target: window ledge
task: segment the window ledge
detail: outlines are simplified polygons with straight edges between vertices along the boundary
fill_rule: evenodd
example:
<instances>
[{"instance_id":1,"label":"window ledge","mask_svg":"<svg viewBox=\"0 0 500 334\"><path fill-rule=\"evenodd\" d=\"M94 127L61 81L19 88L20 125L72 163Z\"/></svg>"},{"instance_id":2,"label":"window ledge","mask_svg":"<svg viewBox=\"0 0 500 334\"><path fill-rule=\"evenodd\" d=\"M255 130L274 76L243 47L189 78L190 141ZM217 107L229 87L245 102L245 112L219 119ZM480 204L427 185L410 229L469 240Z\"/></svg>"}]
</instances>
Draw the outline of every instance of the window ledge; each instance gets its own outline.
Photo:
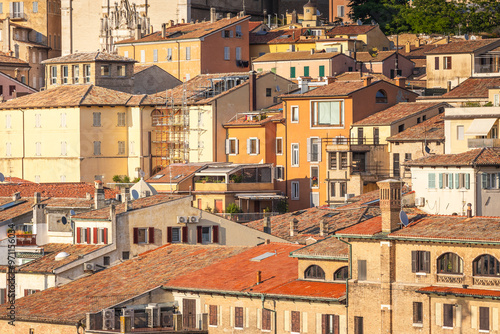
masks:
<instances>
[{"instance_id":1,"label":"window ledge","mask_svg":"<svg viewBox=\"0 0 500 334\"><path fill-rule=\"evenodd\" d=\"M427 276L427 273L423 272L416 272L416 275L419 276Z\"/></svg>"},{"instance_id":2,"label":"window ledge","mask_svg":"<svg viewBox=\"0 0 500 334\"><path fill-rule=\"evenodd\" d=\"M454 330L453 329L455 328L451 327L447 327L443 326L442 329Z\"/></svg>"},{"instance_id":3,"label":"window ledge","mask_svg":"<svg viewBox=\"0 0 500 334\"><path fill-rule=\"evenodd\" d=\"M413 323L413 327L417 327L422 328L423 327L423 323Z\"/></svg>"},{"instance_id":4,"label":"window ledge","mask_svg":"<svg viewBox=\"0 0 500 334\"><path fill-rule=\"evenodd\" d=\"M491 331L487 330L479 330L479 333L488 333Z\"/></svg>"}]
</instances>

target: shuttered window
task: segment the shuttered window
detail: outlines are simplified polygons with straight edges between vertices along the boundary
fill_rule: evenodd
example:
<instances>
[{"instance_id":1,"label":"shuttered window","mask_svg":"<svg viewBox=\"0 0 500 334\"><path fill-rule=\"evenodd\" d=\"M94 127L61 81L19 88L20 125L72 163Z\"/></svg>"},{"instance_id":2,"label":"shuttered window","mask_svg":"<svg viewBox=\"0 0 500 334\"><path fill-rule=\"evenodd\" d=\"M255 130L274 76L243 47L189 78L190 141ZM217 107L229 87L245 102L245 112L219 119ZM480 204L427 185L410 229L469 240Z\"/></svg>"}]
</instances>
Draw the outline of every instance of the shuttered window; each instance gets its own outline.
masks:
<instances>
[{"instance_id":1,"label":"shuttered window","mask_svg":"<svg viewBox=\"0 0 500 334\"><path fill-rule=\"evenodd\" d=\"M354 316L354 334L363 334L363 317Z\"/></svg>"},{"instance_id":2,"label":"shuttered window","mask_svg":"<svg viewBox=\"0 0 500 334\"><path fill-rule=\"evenodd\" d=\"M271 330L271 311L267 310L268 309L263 309L262 312L262 330Z\"/></svg>"},{"instance_id":3,"label":"shuttered window","mask_svg":"<svg viewBox=\"0 0 500 334\"><path fill-rule=\"evenodd\" d=\"M290 70L290 78L292 78L292 79L296 77L296 69L295 67L291 67Z\"/></svg>"},{"instance_id":4,"label":"shuttered window","mask_svg":"<svg viewBox=\"0 0 500 334\"><path fill-rule=\"evenodd\" d=\"M412 251L412 272L414 273L421 272L426 273L430 273L430 252L428 251Z\"/></svg>"},{"instance_id":5,"label":"shuttered window","mask_svg":"<svg viewBox=\"0 0 500 334\"><path fill-rule=\"evenodd\" d=\"M291 332L299 333L300 331L300 312L298 311L291 311Z\"/></svg>"},{"instance_id":6,"label":"shuttered window","mask_svg":"<svg viewBox=\"0 0 500 334\"><path fill-rule=\"evenodd\" d=\"M452 328L453 326L453 305L451 304L443 304L443 326Z\"/></svg>"},{"instance_id":7,"label":"shuttered window","mask_svg":"<svg viewBox=\"0 0 500 334\"><path fill-rule=\"evenodd\" d=\"M367 276L367 273L366 260L358 260L358 280L366 280Z\"/></svg>"},{"instance_id":8,"label":"shuttered window","mask_svg":"<svg viewBox=\"0 0 500 334\"><path fill-rule=\"evenodd\" d=\"M182 242L184 243L188 243L188 228L187 226L183 226L182 229Z\"/></svg>"},{"instance_id":9,"label":"shuttered window","mask_svg":"<svg viewBox=\"0 0 500 334\"><path fill-rule=\"evenodd\" d=\"M235 307L235 327L238 328L243 328L243 307Z\"/></svg>"},{"instance_id":10,"label":"shuttered window","mask_svg":"<svg viewBox=\"0 0 500 334\"><path fill-rule=\"evenodd\" d=\"M203 227L201 226L197 226L197 243L202 243L203 241Z\"/></svg>"},{"instance_id":11,"label":"shuttered window","mask_svg":"<svg viewBox=\"0 0 500 334\"><path fill-rule=\"evenodd\" d=\"M210 305L209 308L209 325L212 326L217 326L218 324L218 322L217 305Z\"/></svg>"},{"instance_id":12,"label":"shuttered window","mask_svg":"<svg viewBox=\"0 0 500 334\"><path fill-rule=\"evenodd\" d=\"M489 308L487 307L479 307L479 330L482 330L489 331L490 328L489 323Z\"/></svg>"},{"instance_id":13,"label":"shuttered window","mask_svg":"<svg viewBox=\"0 0 500 334\"><path fill-rule=\"evenodd\" d=\"M219 226L215 225L212 228L212 242L215 243L219 243Z\"/></svg>"},{"instance_id":14,"label":"shuttered window","mask_svg":"<svg viewBox=\"0 0 500 334\"><path fill-rule=\"evenodd\" d=\"M96 127L100 127L101 125L101 113L99 112L93 112L93 126Z\"/></svg>"},{"instance_id":15,"label":"shuttered window","mask_svg":"<svg viewBox=\"0 0 500 334\"><path fill-rule=\"evenodd\" d=\"M339 317L338 315L328 314L322 314L322 334L339 334Z\"/></svg>"},{"instance_id":16,"label":"shuttered window","mask_svg":"<svg viewBox=\"0 0 500 334\"><path fill-rule=\"evenodd\" d=\"M422 302L413 302L413 323L415 324L419 324L423 323L423 313Z\"/></svg>"},{"instance_id":17,"label":"shuttered window","mask_svg":"<svg viewBox=\"0 0 500 334\"><path fill-rule=\"evenodd\" d=\"M428 176L428 189L434 189L436 188L435 175L437 174L433 173L429 173Z\"/></svg>"}]
</instances>

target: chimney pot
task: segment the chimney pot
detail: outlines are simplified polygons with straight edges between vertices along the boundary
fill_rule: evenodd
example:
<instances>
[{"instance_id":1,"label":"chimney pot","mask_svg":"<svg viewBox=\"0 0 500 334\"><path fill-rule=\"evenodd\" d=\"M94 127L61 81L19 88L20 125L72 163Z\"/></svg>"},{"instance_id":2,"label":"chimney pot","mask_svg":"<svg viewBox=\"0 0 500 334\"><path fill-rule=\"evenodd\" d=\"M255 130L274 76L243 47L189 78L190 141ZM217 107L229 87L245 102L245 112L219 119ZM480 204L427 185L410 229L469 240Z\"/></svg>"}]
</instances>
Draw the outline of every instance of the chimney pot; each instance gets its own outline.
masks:
<instances>
[{"instance_id":1,"label":"chimney pot","mask_svg":"<svg viewBox=\"0 0 500 334\"><path fill-rule=\"evenodd\" d=\"M325 236L323 235L328 234L329 230L329 226L325 219L322 219L320 222L320 236Z\"/></svg>"},{"instance_id":2,"label":"chimney pot","mask_svg":"<svg viewBox=\"0 0 500 334\"><path fill-rule=\"evenodd\" d=\"M472 218L472 207L471 203L468 203L467 206L467 218Z\"/></svg>"},{"instance_id":3,"label":"chimney pot","mask_svg":"<svg viewBox=\"0 0 500 334\"><path fill-rule=\"evenodd\" d=\"M15 201L20 200L21 196L21 193L19 192L17 192L12 195L12 200Z\"/></svg>"},{"instance_id":4,"label":"chimney pot","mask_svg":"<svg viewBox=\"0 0 500 334\"><path fill-rule=\"evenodd\" d=\"M365 86L365 87L370 85L372 81L373 77L368 75L368 76L363 77L363 86Z\"/></svg>"},{"instance_id":5,"label":"chimney pot","mask_svg":"<svg viewBox=\"0 0 500 334\"><path fill-rule=\"evenodd\" d=\"M404 77L398 76L394 79L396 80L396 85L402 88L405 88L406 84L406 78Z\"/></svg>"},{"instance_id":6,"label":"chimney pot","mask_svg":"<svg viewBox=\"0 0 500 334\"><path fill-rule=\"evenodd\" d=\"M264 220L264 232L266 233L271 234L271 224L270 217L265 217Z\"/></svg>"},{"instance_id":7,"label":"chimney pot","mask_svg":"<svg viewBox=\"0 0 500 334\"><path fill-rule=\"evenodd\" d=\"M139 24L137 24L135 31L135 39L137 40L141 39L142 35L141 30L141 25Z\"/></svg>"},{"instance_id":8,"label":"chimney pot","mask_svg":"<svg viewBox=\"0 0 500 334\"><path fill-rule=\"evenodd\" d=\"M41 194L39 192L35 192L34 195L34 204L39 204L41 201Z\"/></svg>"},{"instance_id":9,"label":"chimney pot","mask_svg":"<svg viewBox=\"0 0 500 334\"><path fill-rule=\"evenodd\" d=\"M260 284L262 282L261 277L261 271L257 271L257 284Z\"/></svg>"},{"instance_id":10,"label":"chimney pot","mask_svg":"<svg viewBox=\"0 0 500 334\"><path fill-rule=\"evenodd\" d=\"M210 8L210 19L211 23L213 23L217 21L216 15L217 17L216 10L215 8Z\"/></svg>"},{"instance_id":11,"label":"chimney pot","mask_svg":"<svg viewBox=\"0 0 500 334\"><path fill-rule=\"evenodd\" d=\"M166 24L162 24L161 29L161 37L164 38L166 37Z\"/></svg>"},{"instance_id":12,"label":"chimney pot","mask_svg":"<svg viewBox=\"0 0 500 334\"><path fill-rule=\"evenodd\" d=\"M407 53L410 53L411 51L411 44L409 40L406 44L405 48L405 52Z\"/></svg>"}]
</instances>

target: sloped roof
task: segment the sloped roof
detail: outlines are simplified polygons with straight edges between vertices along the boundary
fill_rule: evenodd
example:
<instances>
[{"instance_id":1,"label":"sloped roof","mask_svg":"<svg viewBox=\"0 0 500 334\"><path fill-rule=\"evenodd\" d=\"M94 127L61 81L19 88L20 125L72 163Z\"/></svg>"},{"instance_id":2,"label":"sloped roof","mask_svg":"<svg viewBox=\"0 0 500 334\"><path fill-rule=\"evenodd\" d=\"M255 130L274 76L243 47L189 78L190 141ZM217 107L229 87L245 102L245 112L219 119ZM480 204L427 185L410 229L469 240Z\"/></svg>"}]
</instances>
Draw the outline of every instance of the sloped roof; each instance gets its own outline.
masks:
<instances>
[{"instance_id":1,"label":"sloped roof","mask_svg":"<svg viewBox=\"0 0 500 334\"><path fill-rule=\"evenodd\" d=\"M431 155L410 161L406 162L405 165L412 166L470 166L475 165L492 166L496 166L500 165L500 148L479 148L456 154Z\"/></svg>"},{"instance_id":2,"label":"sloped roof","mask_svg":"<svg viewBox=\"0 0 500 334\"><path fill-rule=\"evenodd\" d=\"M363 74L367 74L360 71L357 72L345 72L336 76L335 77L336 80L341 81L358 81L363 79ZM389 82L396 85L396 81L380 73L369 73L369 77L370 76L379 80L381 80Z\"/></svg>"},{"instance_id":3,"label":"sloped roof","mask_svg":"<svg viewBox=\"0 0 500 334\"><path fill-rule=\"evenodd\" d=\"M33 208L34 198L23 198L15 202L18 204L16 205L0 211L0 222L4 222L10 219L13 219L33 212ZM13 202L11 198L2 198L0 201L0 205L4 205Z\"/></svg>"},{"instance_id":4,"label":"sloped roof","mask_svg":"<svg viewBox=\"0 0 500 334\"><path fill-rule=\"evenodd\" d=\"M349 254L348 250L348 246L344 243L338 240L335 236L332 236L314 243L292 252L291 255L297 257L318 258L340 258L347 259Z\"/></svg>"},{"instance_id":5,"label":"sloped roof","mask_svg":"<svg viewBox=\"0 0 500 334\"><path fill-rule=\"evenodd\" d=\"M87 193L94 195L95 191L95 185L91 183L79 182L70 183L72 182L62 183L24 183L16 184L12 183L0 184L0 197L6 197L10 196L19 191L22 197L33 197L35 192L39 192L42 197L65 198L86 198ZM119 194L119 191L105 187L104 188L105 198L107 199L114 198L116 194Z\"/></svg>"},{"instance_id":6,"label":"sloped roof","mask_svg":"<svg viewBox=\"0 0 500 334\"><path fill-rule=\"evenodd\" d=\"M244 251L246 247L186 245L165 245L115 266L61 286L48 289L16 300L16 320L33 321L40 321L73 325L78 321L84 319L87 312L96 312L165 284L176 277L202 268ZM2 310L0 318L5 319L7 313Z\"/></svg>"},{"instance_id":7,"label":"sloped roof","mask_svg":"<svg viewBox=\"0 0 500 334\"><path fill-rule=\"evenodd\" d=\"M8 65L11 64L16 66L29 67L29 63L25 61L15 57L10 56L7 54L3 52L0 52L0 64L4 65Z\"/></svg>"},{"instance_id":8,"label":"sloped roof","mask_svg":"<svg viewBox=\"0 0 500 334\"><path fill-rule=\"evenodd\" d=\"M452 295L453 296L462 297L485 298L492 298L496 299L500 298L500 291L496 290L480 289L462 288L441 286L440 286L430 286L419 289L415 292L426 294L434 294L442 296Z\"/></svg>"},{"instance_id":9,"label":"sloped roof","mask_svg":"<svg viewBox=\"0 0 500 334\"><path fill-rule=\"evenodd\" d=\"M456 42L440 45L435 48L430 50L425 53L426 55L441 54L467 53L471 53L476 51L487 46L495 43L500 42L500 39L483 39L481 40L473 40L458 42Z\"/></svg>"},{"instance_id":10,"label":"sloped roof","mask_svg":"<svg viewBox=\"0 0 500 334\"><path fill-rule=\"evenodd\" d=\"M498 77L476 78L469 78L464 81L453 89L440 97L443 98L488 98L488 89L500 86L500 76Z\"/></svg>"},{"instance_id":11,"label":"sloped roof","mask_svg":"<svg viewBox=\"0 0 500 334\"><path fill-rule=\"evenodd\" d=\"M249 30L250 32L259 27L263 24L263 21L249 21Z\"/></svg>"},{"instance_id":12,"label":"sloped roof","mask_svg":"<svg viewBox=\"0 0 500 334\"><path fill-rule=\"evenodd\" d=\"M277 31L257 32L251 32L249 36L249 42L251 45L254 44L266 44L272 40L273 40L278 37L284 35L285 31L281 30ZM300 37L300 33L299 33L295 40L296 40Z\"/></svg>"},{"instance_id":13,"label":"sloped roof","mask_svg":"<svg viewBox=\"0 0 500 334\"><path fill-rule=\"evenodd\" d=\"M444 118L445 114L441 113L421 123L414 126L410 127L399 133L387 138L386 140L391 141L421 141L425 140L430 141L445 141L444 126Z\"/></svg>"},{"instance_id":14,"label":"sloped roof","mask_svg":"<svg viewBox=\"0 0 500 334\"><path fill-rule=\"evenodd\" d=\"M372 25L346 25L342 26L337 26L330 30L327 34L328 36L345 35L356 35L365 34L372 30L376 28L378 26Z\"/></svg>"},{"instance_id":15,"label":"sloped roof","mask_svg":"<svg viewBox=\"0 0 500 334\"><path fill-rule=\"evenodd\" d=\"M205 22L185 24L178 24L172 27L166 28L166 38L162 37L161 31L154 32L139 39L132 38L116 42L117 45L130 43L157 42L174 40L193 39L200 38L213 33L228 26L247 20L249 20L250 16L246 16L240 17L236 16L231 18L224 18L214 22L207 21Z\"/></svg>"},{"instance_id":16,"label":"sloped roof","mask_svg":"<svg viewBox=\"0 0 500 334\"><path fill-rule=\"evenodd\" d=\"M336 52L316 52L312 54L310 51L298 51L294 52L285 52L267 53L257 58L252 61L254 63L258 62L279 61L306 60L312 60L331 59L343 53Z\"/></svg>"},{"instance_id":17,"label":"sloped roof","mask_svg":"<svg viewBox=\"0 0 500 334\"><path fill-rule=\"evenodd\" d=\"M283 114L284 113L280 112L272 115L265 115L268 116L264 119L251 119L249 118L245 115L234 120L224 124L224 127L239 126L260 126L267 123L271 122L275 122L279 121L284 120Z\"/></svg>"},{"instance_id":18,"label":"sloped roof","mask_svg":"<svg viewBox=\"0 0 500 334\"><path fill-rule=\"evenodd\" d=\"M362 62L382 62L396 53L395 51L380 51L376 53L364 52L357 52L356 55L356 60Z\"/></svg>"},{"instance_id":19,"label":"sloped roof","mask_svg":"<svg viewBox=\"0 0 500 334\"><path fill-rule=\"evenodd\" d=\"M111 53L97 51L97 52L75 53L64 56L49 59L42 61L42 64L69 63L92 62L124 62L135 63L136 60L115 54L109 54Z\"/></svg>"},{"instance_id":20,"label":"sloped roof","mask_svg":"<svg viewBox=\"0 0 500 334\"><path fill-rule=\"evenodd\" d=\"M151 183L179 183L191 176L206 165L205 163L191 163L187 164L179 163L175 163L169 165L145 181Z\"/></svg>"},{"instance_id":21,"label":"sloped roof","mask_svg":"<svg viewBox=\"0 0 500 334\"><path fill-rule=\"evenodd\" d=\"M444 103L436 102L400 102L400 103L381 111L371 115L353 124L356 125L390 125L422 112L429 109L438 107L440 105L445 105Z\"/></svg>"}]
</instances>

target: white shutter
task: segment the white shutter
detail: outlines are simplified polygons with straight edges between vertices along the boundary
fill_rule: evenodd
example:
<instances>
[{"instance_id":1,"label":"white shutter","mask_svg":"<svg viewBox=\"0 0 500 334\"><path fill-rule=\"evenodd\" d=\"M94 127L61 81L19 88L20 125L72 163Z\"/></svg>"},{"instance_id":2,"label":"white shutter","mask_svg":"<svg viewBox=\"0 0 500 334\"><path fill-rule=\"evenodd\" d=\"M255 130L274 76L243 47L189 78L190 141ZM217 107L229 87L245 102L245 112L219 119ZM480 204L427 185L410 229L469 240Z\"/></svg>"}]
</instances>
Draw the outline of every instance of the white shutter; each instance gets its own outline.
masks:
<instances>
[{"instance_id":1,"label":"white shutter","mask_svg":"<svg viewBox=\"0 0 500 334\"><path fill-rule=\"evenodd\" d=\"M346 331L346 316L344 315L339 315L339 334L347 334Z\"/></svg>"},{"instance_id":2,"label":"white shutter","mask_svg":"<svg viewBox=\"0 0 500 334\"><path fill-rule=\"evenodd\" d=\"M308 316L307 312L303 312L302 315L302 322L301 320L302 326L302 331L305 333L307 333L308 329Z\"/></svg>"},{"instance_id":3,"label":"white shutter","mask_svg":"<svg viewBox=\"0 0 500 334\"><path fill-rule=\"evenodd\" d=\"M6 156L11 156L11 142L7 142L6 145Z\"/></svg>"},{"instance_id":4,"label":"white shutter","mask_svg":"<svg viewBox=\"0 0 500 334\"><path fill-rule=\"evenodd\" d=\"M230 141L231 140L227 139L225 141L225 146L226 154L230 154Z\"/></svg>"},{"instance_id":5,"label":"white shutter","mask_svg":"<svg viewBox=\"0 0 500 334\"><path fill-rule=\"evenodd\" d=\"M322 160L322 146L321 142L322 144L321 138L317 138L318 152L318 162L321 162Z\"/></svg>"},{"instance_id":6,"label":"white shutter","mask_svg":"<svg viewBox=\"0 0 500 334\"><path fill-rule=\"evenodd\" d=\"M492 308L492 329L496 331L497 329L498 331L498 308Z\"/></svg>"},{"instance_id":7,"label":"white shutter","mask_svg":"<svg viewBox=\"0 0 500 334\"><path fill-rule=\"evenodd\" d=\"M235 139L235 154L239 154L239 140L237 139Z\"/></svg>"},{"instance_id":8,"label":"white shutter","mask_svg":"<svg viewBox=\"0 0 500 334\"><path fill-rule=\"evenodd\" d=\"M61 142L61 155L66 156L67 154L67 143L65 142Z\"/></svg>"},{"instance_id":9,"label":"white shutter","mask_svg":"<svg viewBox=\"0 0 500 334\"><path fill-rule=\"evenodd\" d=\"M230 327L234 327L234 307L231 306L230 309Z\"/></svg>"},{"instance_id":10,"label":"white shutter","mask_svg":"<svg viewBox=\"0 0 500 334\"><path fill-rule=\"evenodd\" d=\"M290 312L288 311L284 311L284 330L286 331L290 331Z\"/></svg>"},{"instance_id":11,"label":"white shutter","mask_svg":"<svg viewBox=\"0 0 500 334\"><path fill-rule=\"evenodd\" d=\"M307 138L307 161L310 162L311 154L311 142L312 138Z\"/></svg>"},{"instance_id":12,"label":"white shutter","mask_svg":"<svg viewBox=\"0 0 500 334\"><path fill-rule=\"evenodd\" d=\"M478 322L477 315L477 306L471 306L471 328L473 329L477 329L478 325L477 327Z\"/></svg>"},{"instance_id":13,"label":"white shutter","mask_svg":"<svg viewBox=\"0 0 500 334\"><path fill-rule=\"evenodd\" d=\"M260 154L260 140L258 139L256 139L256 154Z\"/></svg>"},{"instance_id":14,"label":"white shutter","mask_svg":"<svg viewBox=\"0 0 500 334\"><path fill-rule=\"evenodd\" d=\"M249 155L251 152L251 140L249 139L247 139L247 154Z\"/></svg>"},{"instance_id":15,"label":"white shutter","mask_svg":"<svg viewBox=\"0 0 500 334\"><path fill-rule=\"evenodd\" d=\"M209 305L205 304L205 311L203 312L208 313L208 306Z\"/></svg>"},{"instance_id":16,"label":"white shutter","mask_svg":"<svg viewBox=\"0 0 500 334\"><path fill-rule=\"evenodd\" d=\"M316 313L316 333L322 333L322 314L318 313Z\"/></svg>"},{"instance_id":17,"label":"white shutter","mask_svg":"<svg viewBox=\"0 0 500 334\"><path fill-rule=\"evenodd\" d=\"M438 326L442 326L442 304L440 303L436 303L435 306L435 311L436 325Z\"/></svg>"},{"instance_id":18,"label":"white shutter","mask_svg":"<svg viewBox=\"0 0 500 334\"><path fill-rule=\"evenodd\" d=\"M245 317L244 321L245 323L245 327L248 328L249 326L249 308L245 308Z\"/></svg>"},{"instance_id":19,"label":"white shutter","mask_svg":"<svg viewBox=\"0 0 500 334\"><path fill-rule=\"evenodd\" d=\"M9 3L9 8L10 10L9 11L12 17L13 11L14 13L13 7L14 3L12 2Z\"/></svg>"},{"instance_id":20,"label":"white shutter","mask_svg":"<svg viewBox=\"0 0 500 334\"><path fill-rule=\"evenodd\" d=\"M141 59L141 63L145 63L146 54L145 56L145 50L141 50L140 55Z\"/></svg>"},{"instance_id":21,"label":"white shutter","mask_svg":"<svg viewBox=\"0 0 500 334\"><path fill-rule=\"evenodd\" d=\"M458 328L460 328L462 323L462 306L460 305L459 304L456 308L456 322L455 326Z\"/></svg>"},{"instance_id":22,"label":"white shutter","mask_svg":"<svg viewBox=\"0 0 500 334\"><path fill-rule=\"evenodd\" d=\"M66 113L62 113L60 114L61 116L61 127L65 127L67 126L66 119Z\"/></svg>"},{"instance_id":23,"label":"white shutter","mask_svg":"<svg viewBox=\"0 0 500 334\"><path fill-rule=\"evenodd\" d=\"M258 308L256 312L257 324L257 328L260 329L261 329L261 315L262 311L259 309Z\"/></svg>"},{"instance_id":24,"label":"white shutter","mask_svg":"<svg viewBox=\"0 0 500 334\"><path fill-rule=\"evenodd\" d=\"M9 114L7 115L6 116L6 128L10 129L11 127L11 115Z\"/></svg>"},{"instance_id":25,"label":"white shutter","mask_svg":"<svg viewBox=\"0 0 500 334\"><path fill-rule=\"evenodd\" d=\"M219 306L217 306L218 310L218 318L219 316L218 322L218 326L222 326L222 320L223 322L222 313L222 308L219 304Z\"/></svg>"},{"instance_id":26,"label":"white shutter","mask_svg":"<svg viewBox=\"0 0 500 334\"><path fill-rule=\"evenodd\" d=\"M22 2L20 2L20 14L22 15L24 12L24 3Z\"/></svg>"}]
</instances>

